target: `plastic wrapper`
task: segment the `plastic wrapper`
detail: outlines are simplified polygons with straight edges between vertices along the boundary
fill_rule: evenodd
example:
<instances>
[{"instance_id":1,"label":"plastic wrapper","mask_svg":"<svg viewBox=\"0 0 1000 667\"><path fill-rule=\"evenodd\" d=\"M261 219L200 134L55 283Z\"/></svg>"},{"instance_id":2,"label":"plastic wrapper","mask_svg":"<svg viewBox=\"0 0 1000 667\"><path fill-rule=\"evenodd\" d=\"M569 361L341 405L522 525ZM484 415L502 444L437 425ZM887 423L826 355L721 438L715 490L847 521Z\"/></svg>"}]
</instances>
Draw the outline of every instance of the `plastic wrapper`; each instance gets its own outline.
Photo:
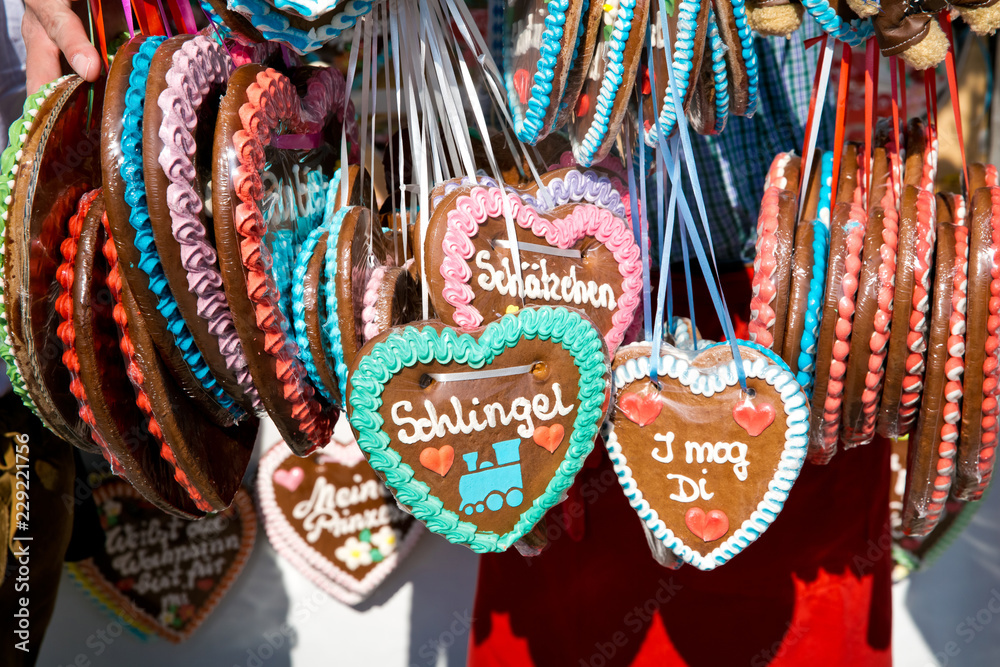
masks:
<instances>
[{"instance_id":1,"label":"plastic wrapper","mask_svg":"<svg viewBox=\"0 0 1000 667\"><path fill-rule=\"evenodd\" d=\"M67 222L76 210L80 197L100 183L98 113L89 114L89 96L92 91L95 106L99 109L103 99L103 84L88 84L74 76L60 83L41 105L33 119L28 135L17 155L4 154L5 159L16 158L17 166L13 188L6 197L6 225L3 252L3 295L7 330L2 333L21 379L12 383L33 410L51 430L65 440L93 452L89 428L79 415L77 401L71 392L69 375L61 357L63 349L57 334L59 319L55 309L55 300L58 293L57 270L62 261L60 245L67 237Z\"/></svg>"},{"instance_id":2,"label":"plastic wrapper","mask_svg":"<svg viewBox=\"0 0 1000 667\"><path fill-rule=\"evenodd\" d=\"M216 246L227 299L260 400L290 447L300 454L327 443L336 409L321 401L298 354L291 323L294 288L292 277L297 252L311 231L325 220L328 183L335 175L336 151L322 143L322 128L342 112L344 88L336 74L322 68L306 68L292 72L296 83L274 70L248 64L235 70L220 105L215 138L213 174L213 218ZM349 143L356 145L356 134L348 131Z\"/></svg>"},{"instance_id":3,"label":"plastic wrapper","mask_svg":"<svg viewBox=\"0 0 1000 667\"><path fill-rule=\"evenodd\" d=\"M890 438L899 437L908 433L917 415L922 396L927 340L933 294L931 283L937 222L935 199L932 193L909 184L904 186L900 209L900 223L897 241L897 254L891 326L887 346L885 374L876 427L879 434Z\"/></svg>"},{"instance_id":4,"label":"plastic wrapper","mask_svg":"<svg viewBox=\"0 0 1000 667\"><path fill-rule=\"evenodd\" d=\"M966 348L962 414L956 462L956 477L953 494L959 500L978 500L993 476L998 426L997 419L998 379L998 338L1000 334L1000 318L996 313L997 296L1000 292L1000 188L980 188L974 195L969 214L969 265Z\"/></svg>"},{"instance_id":5,"label":"plastic wrapper","mask_svg":"<svg viewBox=\"0 0 1000 667\"><path fill-rule=\"evenodd\" d=\"M899 219L889 157L886 148L876 147L874 152L872 186L868 193L868 217L855 305L849 355L844 383L841 430L841 440L845 448L868 444L874 436L883 384L891 323L897 260L896 256Z\"/></svg>"},{"instance_id":6,"label":"plastic wrapper","mask_svg":"<svg viewBox=\"0 0 1000 667\"><path fill-rule=\"evenodd\" d=\"M955 471L955 457L958 441L963 387L962 380L965 318L962 310L966 296L964 291L968 246L968 228L954 222L952 202L943 199L937 225L936 261L929 332L928 354L921 406L915 427L910 435L901 529L906 535L919 536L928 534L942 518Z\"/></svg>"}]
</instances>

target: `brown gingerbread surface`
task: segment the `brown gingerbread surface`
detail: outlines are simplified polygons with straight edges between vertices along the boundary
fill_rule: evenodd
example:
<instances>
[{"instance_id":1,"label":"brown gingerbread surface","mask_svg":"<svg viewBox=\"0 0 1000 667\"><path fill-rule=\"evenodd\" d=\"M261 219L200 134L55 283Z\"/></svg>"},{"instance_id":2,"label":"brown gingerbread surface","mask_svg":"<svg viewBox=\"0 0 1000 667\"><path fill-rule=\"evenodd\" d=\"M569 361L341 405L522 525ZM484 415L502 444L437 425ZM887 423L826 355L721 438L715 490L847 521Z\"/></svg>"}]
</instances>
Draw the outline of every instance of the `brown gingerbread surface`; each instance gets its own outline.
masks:
<instances>
[{"instance_id":1,"label":"brown gingerbread surface","mask_svg":"<svg viewBox=\"0 0 1000 667\"><path fill-rule=\"evenodd\" d=\"M91 90L95 106L102 103L103 81L91 85L74 76L58 86L41 106L33 122L33 129L21 150L16 180L10 196L4 243L3 289L11 349L24 383L35 404L36 412L51 430L66 441L88 451L94 451L88 427L78 414L78 404L69 387L69 374L62 361L62 344L57 335L55 301L60 291L55 274L62 261L60 245L67 236L67 222L76 210L79 198L99 182L100 176L95 157L98 151L98 115L87 115Z\"/></svg>"},{"instance_id":2,"label":"brown gingerbread surface","mask_svg":"<svg viewBox=\"0 0 1000 667\"><path fill-rule=\"evenodd\" d=\"M682 541L696 551L705 554L733 535L757 508L774 476L786 444L783 405L778 392L763 379L747 378L748 386L755 392L754 405L761 406L766 403L774 410L774 419L755 437L735 421L733 411L745 398L739 384L725 387L708 398L696 395L678 381L662 373L658 378L659 390L647 376L615 389L616 409L613 415L614 433L631 470L632 477L650 507ZM714 367L732 361L732 353L727 345L717 345L695 356L683 355L706 374ZM639 343L621 349L615 356L614 367L650 353L649 344ZM708 521L704 528L689 515L693 510L711 518L713 512L722 512L727 520ZM751 348L740 348L743 359L753 361L765 355Z\"/></svg>"}]
</instances>

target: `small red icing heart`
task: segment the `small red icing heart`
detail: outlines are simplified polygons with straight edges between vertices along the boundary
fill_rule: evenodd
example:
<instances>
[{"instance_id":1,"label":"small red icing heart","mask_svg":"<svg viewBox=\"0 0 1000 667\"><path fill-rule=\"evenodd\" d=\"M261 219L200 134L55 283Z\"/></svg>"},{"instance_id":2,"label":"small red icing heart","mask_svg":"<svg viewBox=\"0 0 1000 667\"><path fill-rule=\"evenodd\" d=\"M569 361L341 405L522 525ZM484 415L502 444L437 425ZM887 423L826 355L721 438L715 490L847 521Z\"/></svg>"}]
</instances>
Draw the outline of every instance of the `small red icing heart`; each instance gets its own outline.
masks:
<instances>
[{"instance_id":1,"label":"small red icing heart","mask_svg":"<svg viewBox=\"0 0 1000 667\"><path fill-rule=\"evenodd\" d=\"M275 483L280 485L290 491L293 492L300 486L305 477L305 473L301 467L297 466L288 470L280 469L275 472L273 478Z\"/></svg>"},{"instance_id":2,"label":"small red icing heart","mask_svg":"<svg viewBox=\"0 0 1000 667\"><path fill-rule=\"evenodd\" d=\"M454 461L454 450L452 446L448 445L444 445L439 449L428 447L422 450L419 457L420 464L443 477L448 473Z\"/></svg>"},{"instance_id":3,"label":"small red icing heart","mask_svg":"<svg viewBox=\"0 0 1000 667\"><path fill-rule=\"evenodd\" d=\"M748 396L743 402L736 405L733 410L734 419L750 436L755 437L761 434L766 428L772 424L775 418L775 409L769 402L762 401L755 405Z\"/></svg>"},{"instance_id":4,"label":"small red icing heart","mask_svg":"<svg viewBox=\"0 0 1000 667\"><path fill-rule=\"evenodd\" d=\"M642 427L652 423L660 413L662 405L658 395L654 393L634 392L622 395L618 401L618 406L630 420Z\"/></svg>"},{"instance_id":5,"label":"small red icing heart","mask_svg":"<svg viewBox=\"0 0 1000 667\"><path fill-rule=\"evenodd\" d=\"M542 426L536 427L533 434L533 438L536 443L551 453L554 453L561 443L565 434L565 428L560 424L555 424L551 426Z\"/></svg>"},{"instance_id":6,"label":"small red icing heart","mask_svg":"<svg viewBox=\"0 0 1000 667\"><path fill-rule=\"evenodd\" d=\"M529 88L530 80L529 73L524 69L518 69L514 74L514 85L522 105L526 105L529 97Z\"/></svg>"},{"instance_id":7,"label":"small red icing heart","mask_svg":"<svg viewBox=\"0 0 1000 667\"><path fill-rule=\"evenodd\" d=\"M700 507L691 507L685 514L685 523L690 531L705 542L711 542L719 539L728 532L729 526L728 517L723 510L716 509L710 510L707 514Z\"/></svg>"},{"instance_id":8,"label":"small red icing heart","mask_svg":"<svg viewBox=\"0 0 1000 667\"><path fill-rule=\"evenodd\" d=\"M587 114L590 105L589 98L586 94L581 94L578 99L577 103L576 112L576 117L582 117Z\"/></svg>"}]
</instances>

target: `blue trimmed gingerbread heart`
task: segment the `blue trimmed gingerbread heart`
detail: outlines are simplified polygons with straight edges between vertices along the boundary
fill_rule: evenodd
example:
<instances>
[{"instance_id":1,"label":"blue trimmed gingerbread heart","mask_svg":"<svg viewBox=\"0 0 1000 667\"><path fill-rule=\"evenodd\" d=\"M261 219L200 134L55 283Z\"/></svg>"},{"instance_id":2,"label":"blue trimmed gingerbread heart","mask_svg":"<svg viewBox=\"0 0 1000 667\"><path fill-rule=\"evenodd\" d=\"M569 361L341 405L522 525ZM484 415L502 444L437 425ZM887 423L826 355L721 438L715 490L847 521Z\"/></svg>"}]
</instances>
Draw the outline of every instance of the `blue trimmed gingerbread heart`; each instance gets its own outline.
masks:
<instances>
[{"instance_id":1,"label":"blue trimmed gingerbread heart","mask_svg":"<svg viewBox=\"0 0 1000 667\"><path fill-rule=\"evenodd\" d=\"M436 321L390 329L369 341L356 359L349 379L348 412L359 444L373 468L384 478L399 503L436 533L480 553L504 551L531 530L568 489L590 452L607 407L610 389L609 365L602 335L581 312L566 308L526 308L466 334Z\"/></svg>"},{"instance_id":2,"label":"blue trimmed gingerbread heart","mask_svg":"<svg viewBox=\"0 0 1000 667\"><path fill-rule=\"evenodd\" d=\"M650 377L650 343L639 343L620 348L615 357L613 376L617 408L602 433L618 479L649 535L651 545L671 550L679 559L706 571L723 565L758 538L777 517L800 470L806 454L809 419L808 402L793 373L775 354L742 340L739 344L749 395L742 392L730 346L716 343L693 353L664 345L655 383Z\"/></svg>"}]
</instances>

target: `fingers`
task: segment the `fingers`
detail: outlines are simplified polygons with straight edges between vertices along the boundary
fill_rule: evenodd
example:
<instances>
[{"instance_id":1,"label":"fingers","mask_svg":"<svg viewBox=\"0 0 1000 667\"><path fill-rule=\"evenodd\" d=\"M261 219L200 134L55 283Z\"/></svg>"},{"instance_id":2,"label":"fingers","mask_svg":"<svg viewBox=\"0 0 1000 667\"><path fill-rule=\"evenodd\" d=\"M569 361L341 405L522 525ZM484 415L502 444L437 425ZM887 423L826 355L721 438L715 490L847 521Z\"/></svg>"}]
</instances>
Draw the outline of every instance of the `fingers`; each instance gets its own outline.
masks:
<instances>
[{"instance_id":1,"label":"fingers","mask_svg":"<svg viewBox=\"0 0 1000 667\"><path fill-rule=\"evenodd\" d=\"M30 9L26 9L22 22L22 34L26 50L26 73L27 77L26 90L27 95L34 94L44 85L58 78L61 74L61 68L59 60L59 50L49 38L33 13Z\"/></svg>"},{"instance_id":2,"label":"fingers","mask_svg":"<svg viewBox=\"0 0 1000 667\"><path fill-rule=\"evenodd\" d=\"M28 52L29 81L31 78L32 65L37 65L39 76L52 74L51 64L54 44L56 63L58 69L58 53L62 52L74 71L87 81L95 81L100 74L101 64L98 52L90 42L81 20L70 8L68 0L26 0L25 18L22 30ZM57 69L54 75L45 80L50 81L60 75ZM38 54L38 64L32 62L34 54ZM41 44L33 45L29 38L37 40Z\"/></svg>"}]
</instances>

